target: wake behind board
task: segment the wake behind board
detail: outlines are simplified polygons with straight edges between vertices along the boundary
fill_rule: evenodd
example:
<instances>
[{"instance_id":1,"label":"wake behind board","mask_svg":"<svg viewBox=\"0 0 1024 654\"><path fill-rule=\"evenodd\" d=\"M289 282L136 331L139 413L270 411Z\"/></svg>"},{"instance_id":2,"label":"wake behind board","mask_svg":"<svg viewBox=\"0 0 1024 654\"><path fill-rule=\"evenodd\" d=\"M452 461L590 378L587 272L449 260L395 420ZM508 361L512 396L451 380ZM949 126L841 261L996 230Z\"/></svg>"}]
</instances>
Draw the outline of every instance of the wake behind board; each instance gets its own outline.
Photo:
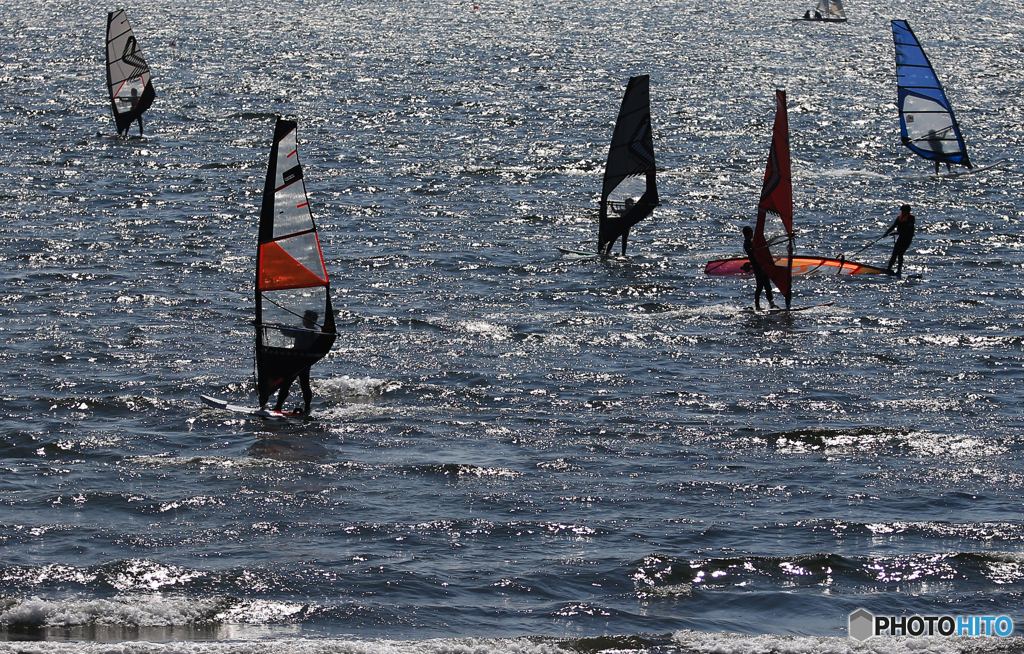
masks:
<instances>
[{"instance_id":1,"label":"wake behind board","mask_svg":"<svg viewBox=\"0 0 1024 654\"><path fill-rule=\"evenodd\" d=\"M203 402L212 407L246 415L268 419L277 420L285 420L304 417L302 414L290 411L282 412L271 410L240 406L231 404L224 400L204 395L200 395Z\"/></svg>"},{"instance_id":2,"label":"wake behind board","mask_svg":"<svg viewBox=\"0 0 1024 654\"><path fill-rule=\"evenodd\" d=\"M769 309L766 313L774 314L799 312L814 308L830 306L834 305L834 301L830 301L828 302L799 307L789 308L777 308Z\"/></svg>"}]
</instances>

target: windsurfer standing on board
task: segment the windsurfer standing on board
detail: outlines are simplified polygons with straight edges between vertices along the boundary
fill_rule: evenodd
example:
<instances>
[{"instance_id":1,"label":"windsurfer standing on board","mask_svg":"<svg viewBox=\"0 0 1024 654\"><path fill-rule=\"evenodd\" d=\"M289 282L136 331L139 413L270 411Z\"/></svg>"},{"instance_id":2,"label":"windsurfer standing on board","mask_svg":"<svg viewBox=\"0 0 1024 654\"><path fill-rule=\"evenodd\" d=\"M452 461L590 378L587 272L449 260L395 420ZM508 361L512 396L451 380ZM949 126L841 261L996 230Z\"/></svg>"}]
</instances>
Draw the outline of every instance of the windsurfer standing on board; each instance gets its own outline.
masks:
<instances>
[{"instance_id":1,"label":"windsurfer standing on board","mask_svg":"<svg viewBox=\"0 0 1024 654\"><path fill-rule=\"evenodd\" d=\"M911 213L911 208L909 204L903 204L901 208L901 213L882 236L887 236L895 230L897 235L892 254L887 267L889 274L900 275L902 270L904 254L911 244L915 231L915 217ZM897 267L896 271L892 270L895 263Z\"/></svg>"},{"instance_id":2,"label":"windsurfer standing on board","mask_svg":"<svg viewBox=\"0 0 1024 654\"><path fill-rule=\"evenodd\" d=\"M134 86L131 90L132 96L132 109L134 110L138 104L139 100L138 90ZM136 120L137 120L139 126L140 132L140 137L144 135L143 130L143 123L142 114L140 113ZM127 128L125 131L126 135L128 131Z\"/></svg>"},{"instance_id":3,"label":"windsurfer standing on board","mask_svg":"<svg viewBox=\"0 0 1024 654\"><path fill-rule=\"evenodd\" d=\"M280 385L275 406L275 411L282 412L292 382L298 377L303 397L304 407L301 412L302 415L309 415L311 409L312 393L310 382L310 368L308 365L295 376ZM316 322L319 314L312 310L306 310L303 316L303 331L299 332L295 337L294 347L299 350L307 350L315 341L321 332Z\"/></svg>"},{"instance_id":4,"label":"windsurfer standing on board","mask_svg":"<svg viewBox=\"0 0 1024 654\"><path fill-rule=\"evenodd\" d=\"M131 89L131 96L127 101L129 105L128 111L134 111L138 104L140 97L137 88L133 86ZM143 122L141 112L133 122L138 122L140 132L140 136L144 136L143 129ZM129 123L123 130L119 130L119 135L127 136L130 129L131 123ZM125 102L122 98L121 102Z\"/></svg>"},{"instance_id":5,"label":"windsurfer standing on board","mask_svg":"<svg viewBox=\"0 0 1024 654\"><path fill-rule=\"evenodd\" d=\"M778 309L773 300L773 296L770 279L761 267L755 256L755 248L753 242L753 229L749 226L745 226L741 229L744 236L744 241L743 248L748 257L756 281L755 302L755 309L760 311L760 297L763 289L771 309Z\"/></svg>"},{"instance_id":6,"label":"windsurfer standing on board","mask_svg":"<svg viewBox=\"0 0 1024 654\"><path fill-rule=\"evenodd\" d=\"M934 162L935 168L935 174L938 175L940 168L940 161L939 157L943 154L943 142L939 135L933 130L929 130L927 137L927 142L931 150L937 157ZM951 171L950 165L948 161L945 161L947 172Z\"/></svg>"}]
</instances>

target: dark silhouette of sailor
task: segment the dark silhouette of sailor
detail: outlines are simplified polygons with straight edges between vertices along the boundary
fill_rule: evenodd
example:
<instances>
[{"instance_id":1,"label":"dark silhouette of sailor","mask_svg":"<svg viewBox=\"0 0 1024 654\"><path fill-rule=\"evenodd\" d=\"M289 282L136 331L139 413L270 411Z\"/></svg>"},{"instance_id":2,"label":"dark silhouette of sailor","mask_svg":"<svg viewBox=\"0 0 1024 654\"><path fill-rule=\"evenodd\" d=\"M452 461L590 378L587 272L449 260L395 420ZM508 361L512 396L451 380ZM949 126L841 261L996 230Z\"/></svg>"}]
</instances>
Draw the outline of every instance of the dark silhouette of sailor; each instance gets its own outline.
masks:
<instances>
[{"instance_id":1,"label":"dark silhouette of sailor","mask_svg":"<svg viewBox=\"0 0 1024 654\"><path fill-rule=\"evenodd\" d=\"M312 399L312 392L310 382L310 366L306 366L293 377L282 383L279 388L275 405L275 411L282 411L292 383L298 378L303 397L304 405L301 411L296 410L304 415L309 415ZM303 326L301 330L295 328L294 348L303 351L311 348L321 333L316 321L319 314L312 310L306 310L303 316Z\"/></svg>"},{"instance_id":2,"label":"dark silhouette of sailor","mask_svg":"<svg viewBox=\"0 0 1024 654\"><path fill-rule=\"evenodd\" d=\"M888 236L891 232L896 231L897 235L892 254L887 267L888 273L896 275L901 275L904 255L912 241L915 231L915 217L911 213L911 208L909 204L903 204L901 208L901 212L883 236ZM893 268L894 264L898 266L894 272Z\"/></svg>"},{"instance_id":3,"label":"dark silhouette of sailor","mask_svg":"<svg viewBox=\"0 0 1024 654\"><path fill-rule=\"evenodd\" d=\"M935 130L929 130L926 141L927 141L929 149L936 155L935 164L935 172L937 175L939 171L940 159L944 151L944 146L942 138L937 134ZM948 161L945 161L947 170L950 171L950 165Z\"/></svg>"},{"instance_id":4,"label":"dark silhouette of sailor","mask_svg":"<svg viewBox=\"0 0 1024 654\"><path fill-rule=\"evenodd\" d=\"M748 257L750 267L753 271L756 282L755 299L755 309L760 311L760 297L763 290L771 308L776 309L778 308L774 302L770 279L757 260L755 256L755 249L753 243L753 229L749 226L745 226L741 229L744 236L743 248Z\"/></svg>"}]
</instances>

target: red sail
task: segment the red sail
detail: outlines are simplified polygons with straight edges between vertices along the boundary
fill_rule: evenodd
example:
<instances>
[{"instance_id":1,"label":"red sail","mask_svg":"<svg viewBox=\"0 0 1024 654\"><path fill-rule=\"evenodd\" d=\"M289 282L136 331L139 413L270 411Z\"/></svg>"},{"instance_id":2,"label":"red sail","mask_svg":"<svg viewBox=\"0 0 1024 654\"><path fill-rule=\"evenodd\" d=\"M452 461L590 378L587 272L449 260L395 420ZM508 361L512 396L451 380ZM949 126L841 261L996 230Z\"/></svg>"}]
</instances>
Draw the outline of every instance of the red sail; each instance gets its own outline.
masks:
<instances>
[{"instance_id":1,"label":"red sail","mask_svg":"<svg viewBox=\"0 0 1024 654\"><path fill-rule=\"evenodd\" d=\"M758 209L758 213L753 242L757 259L762 268L785 298L788 308L791 302L792 255L793 251L792 202L792 187L790 159L788 117L785 90L776 90L777 109L771 145ZM770 233L783 231L787 246L788 257L782 260L787 265L777 265L775 256L771 253L768 240L765 235L766 227ZM769 215L779 217L779 222L769 219Z\"/></svg>"}]
</instances>

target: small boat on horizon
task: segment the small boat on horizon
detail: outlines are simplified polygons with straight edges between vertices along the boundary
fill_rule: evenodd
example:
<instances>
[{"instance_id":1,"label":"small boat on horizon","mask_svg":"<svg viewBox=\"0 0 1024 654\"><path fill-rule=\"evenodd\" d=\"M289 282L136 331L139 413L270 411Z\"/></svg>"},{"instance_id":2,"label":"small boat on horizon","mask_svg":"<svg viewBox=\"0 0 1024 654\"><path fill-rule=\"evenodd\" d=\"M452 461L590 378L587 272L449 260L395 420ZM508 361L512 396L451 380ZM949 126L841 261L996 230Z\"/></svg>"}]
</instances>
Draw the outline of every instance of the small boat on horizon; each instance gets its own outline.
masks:
<instances>
[{"instance_id":1,"label":"small boat on horizon","mask_svg":"<svg viewBox=\"0 0 1024 654\"><path fill-rule=\"evenodd\" d=\"M820 0L814 10L807 11L802 18L792 19L796 21L821 22L845 22L848 20L841 0Z\"/></svg>"}]
</instances>

